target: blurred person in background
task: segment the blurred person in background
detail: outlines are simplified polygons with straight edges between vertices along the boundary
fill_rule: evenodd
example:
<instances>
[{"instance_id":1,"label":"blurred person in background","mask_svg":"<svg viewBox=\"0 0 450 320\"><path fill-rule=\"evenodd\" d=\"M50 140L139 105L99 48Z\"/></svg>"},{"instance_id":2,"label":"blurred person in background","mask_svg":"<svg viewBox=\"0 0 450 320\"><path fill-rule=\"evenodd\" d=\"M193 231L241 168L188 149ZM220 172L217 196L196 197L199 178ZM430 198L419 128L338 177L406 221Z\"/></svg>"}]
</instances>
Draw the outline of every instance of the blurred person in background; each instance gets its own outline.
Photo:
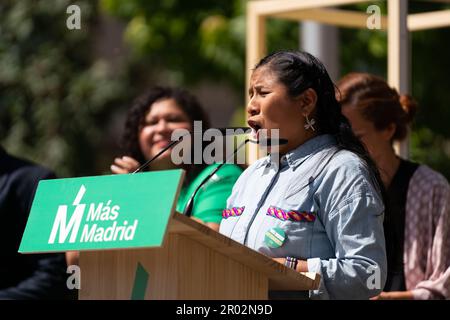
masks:
<instances>
[{"instance_id":1,"label":"blurred person in background","mask_svg":"<svg viewBox=\"0 0 450 320\"><path fill-rule=\"evenodd\" d=\"M130 109L126 120L125 129L122 139L125 156L116 158L111 166L111 171L117 174L130 173L134 171L142 164L157 154L171 142L171 134L178 129L185 129L192 132L194 127L194 121L201 121L203 130L207 130L209 126L209 120L199 102L194 96L184 89L165 87L154 87L137 99ZM213 229L218 230L226 200L231 192L232 187L242 171L237 165L226 164L202 187L196 195L193 205L192 214L193 218L207 225ZM178 165L173 163L171 157L172 147L162 154L145 169L149 171L185 168L187 174L179 197L176 210L182 213L188 201L194 191L204 179L216 168L218 164L207 165L203 164L184 164Z\"/></svg>"},{"instance_id":2,"label":"blurred person in background","mask_svg":"<svg viewBox=\"0 0 450 320\"><path fill-rule=\"evenodd\" d=\"M0 146L0 219L2 227L0 234L0 299L28 300L55 299L68 299L75 298L76 291L71 291L67 288L66 283L68 276L66 272L67 266L64 254L21 254L17 252L24 232L34 195L39 181L45 179L52 179L56 176L48 169L10 155Z\"/></svg>"},{"instance_id":3,"label":"blurred person in background","mask_svg":"<svg viewBox=\"0 0 450 320\"><path fill-rule=\"evenodd\" d=\"M384 222L384 229L388 262L388 277L383 291L376 299L450 299L450 188L446 179L439 173L426 166L397 157L393 148L393 141L403 141L407 135L408 128L416 113L417 105L410 96L400 95L381 78L370 74L362 73L351 73L342 78L338 83L338 98L342 105L344 115L348 118L356 135L364 143L379 169L384 185L387 190L387 201Z\"/></svg>"},{"instance_id":4,"label":"blurred person in background","mask_svg":"<svg viewBox=\"0 0 450 320\"><path fill-rule=\"evenodd\" d=\"M203 131L209 129L209 119L195 96L182 88L162 87L153 87L135 100L128 112L121 141L124 156L115 158L110 170L116 174L127 174L133 172L171 143L171 134L178 129L184 129L193 132L194 126L194 121L201 121ZM191 213L191 217L197 221L206 225L212 229L218 231L223 209L234 184L242 172L241 168L233 164L226 164L200 188L194 199ZM182 213L193 193L208 175L216 168L219 164L184 164L178 165L173 162L171 158L172 147L162 154L149 165L145 167L142 171L154 171L159 170L182 169L186 170L186 176L177 202L176 211ZM70 252L68 256L69 264L78 264L78 252Z\"/></svg>"},{"instance_id":5,"label":"blurred person in background","mask_svg":"<svg viewBox=\"0 0 450 320\"><path fill-rule=\"evenodd\" d=\"M115 158L110 170L116 174L127 174L133 172L171 143L171 134L178 129L184 129L193 132L194 126L194 121L201 121L203 130L207 130L209 126L209 120L197 98L186 90L180 88L164 87L153 87L135 100L128 112L121 142L124 156ZM232 164L225 164L208 182L201 187L194 198L191 217L197 221L206 225L212 229L218 231L223 208L235 182L243 171L239 166ZM182 213L193 193L206 177L216 168L219 164L184 164L178 165L172 162L171 153L174 147L171 147L142 171L148 171L182 169L186 170L186 176L177 202L176 211ZM69 253L69 260L71 264L78 264L78 253Z\"/></svg>"}]
</instances>

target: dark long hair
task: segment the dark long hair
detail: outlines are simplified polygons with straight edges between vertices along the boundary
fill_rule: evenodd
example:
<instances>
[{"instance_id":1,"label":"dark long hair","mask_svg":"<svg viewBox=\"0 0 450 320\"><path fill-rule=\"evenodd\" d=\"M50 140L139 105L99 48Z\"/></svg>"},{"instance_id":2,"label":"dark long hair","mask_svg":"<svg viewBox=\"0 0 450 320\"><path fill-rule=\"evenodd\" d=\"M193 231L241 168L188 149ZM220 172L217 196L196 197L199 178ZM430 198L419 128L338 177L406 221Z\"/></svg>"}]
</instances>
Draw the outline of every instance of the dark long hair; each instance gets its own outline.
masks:
<instances>
[{"instance_id":1,"label":"dark long hair","mask_svg":"<svg viewBox=\"0 0 450 320\"><path fill-rule=\"evenodd\" d=\"M336 138L337 144L339 150L348 150L359 156L368 169L373 184L385 201L385 192L381 177L376 165L363 144L354 134L348 121L341 112L341 104L336 100L335 86L323 64L311 54L300 51L280 51L271 54L262 59L256 66L255 70L264 66L276 74L279 82L286 86L289 95L293 98L297 97L310 88L316 92L317 96L317 100L315 112L315 118L317 126L316 131L320 134L331 134Z\"/></svg>"},{"instance_id":2,"label":"dark long hair","mask_svg":"<svg viewBox=\"0 0 450 320\"><path fill-rule=\"evenodd\" d=\"M202 121L202 126L203 130L207 130L210 126L209 120L201 105L195 96L184 89L178 88L156 86L150 89L135 100L128 112L123 133L121 140L121 146L124 153L134 158L142 164L146 161L139 145L139 134L144 124L146 115L149 113L154 103L160 100L167 99L174 99L177 105L188 117L193 127L194 121ZM188 177L201 171L206 166L202 165L192 165L184 167L188 172Z\"/></svg>"}]
</instances>

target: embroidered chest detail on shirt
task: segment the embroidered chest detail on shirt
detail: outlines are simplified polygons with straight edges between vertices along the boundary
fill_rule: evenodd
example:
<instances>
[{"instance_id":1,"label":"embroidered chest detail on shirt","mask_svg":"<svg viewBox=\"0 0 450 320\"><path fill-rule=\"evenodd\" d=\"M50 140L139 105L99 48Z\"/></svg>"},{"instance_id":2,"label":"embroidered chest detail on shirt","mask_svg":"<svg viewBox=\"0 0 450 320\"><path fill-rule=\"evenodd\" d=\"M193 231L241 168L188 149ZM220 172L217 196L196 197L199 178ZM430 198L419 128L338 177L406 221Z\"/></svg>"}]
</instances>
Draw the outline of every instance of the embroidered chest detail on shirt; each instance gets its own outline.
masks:
<instances>
[{"instance_id":1,"label":"embroidered chest detail on shirt","mask_svg":"<svg viewBox=\"0 0 450 320\"><path fill-rule=\"evenodd\" d=\"M230 209L224 209L222 212L222 216L225 220L226 219L232 216L240 216L244 212L245 206L241 207L234 207Z\"/></svg>"},{"instance_id":2,"label":"embroidered chest detail on shirt","mask_svg":"<svg viewBox=\"0 0 450 320\"><path fill-rule=\"evenodd\" d=\"M316 218L316 216L315 212L298 211L292 210L288 211L283 209L272 206L270 207L269 207L266 214L268 215L284 221L289 220L293 221L297 221L314 222Z\"/></svg>"}]
</instances>

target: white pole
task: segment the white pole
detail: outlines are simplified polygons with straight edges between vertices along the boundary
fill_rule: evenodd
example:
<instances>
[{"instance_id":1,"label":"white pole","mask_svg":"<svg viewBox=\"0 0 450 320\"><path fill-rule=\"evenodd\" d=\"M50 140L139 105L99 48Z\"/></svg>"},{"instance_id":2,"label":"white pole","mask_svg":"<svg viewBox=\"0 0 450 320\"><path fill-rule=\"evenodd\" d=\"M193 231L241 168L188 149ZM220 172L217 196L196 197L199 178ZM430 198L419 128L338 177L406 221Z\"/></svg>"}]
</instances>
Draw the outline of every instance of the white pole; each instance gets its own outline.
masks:
<instances>
[{"instance_id":1,"label":"white pole","mask_svg":"<svg viewBox=\"0 0 450 320\"><path fill-rule=\"evenodd\" d=\"M388 0L388 81L390 85L398 90L400 94L410 93L410 46L409 35L407 27L408 11L408 4L407 0ZM404 158L409 158L409 132L408 135L403 142L394 144L394 148L397 154Z\"/></svg>"},{"instance_id":2,"label":"white pole","mask_svg":"<svg viewBox=\"0 0 450 320\"><path fill-rule=\"evenodd\" d=\"M309 21L305 21L300 24L300 48L312 54L322 61L327 69L332 80L335 81L339 78L339 65L338 42L338 28L333 26Z\"/></svg>"}]
</instances>

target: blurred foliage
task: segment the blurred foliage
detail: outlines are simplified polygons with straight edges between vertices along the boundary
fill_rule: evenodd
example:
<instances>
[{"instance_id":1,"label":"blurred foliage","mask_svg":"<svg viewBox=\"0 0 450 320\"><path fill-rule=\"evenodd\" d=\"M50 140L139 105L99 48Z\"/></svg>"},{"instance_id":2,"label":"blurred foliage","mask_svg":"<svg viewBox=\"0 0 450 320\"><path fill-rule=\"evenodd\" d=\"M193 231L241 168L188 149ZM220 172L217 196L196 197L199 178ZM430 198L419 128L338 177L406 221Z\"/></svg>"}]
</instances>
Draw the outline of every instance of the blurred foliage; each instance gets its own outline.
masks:
<instances>
[{"instance_id":1,"label":"blurred foliage","mask_svg":"<svg viewBox=\"0 0 450 320\"><path fill-rule=\"evenodd\" d=\"M16 154L23 154L56 169L63 175L93 174L103 169L96 154L104 154L105 130L113 114L146 84L157 82L193 87L197 83L207 80L228 83L240 98L240 107L244 107L245 67L245 14L246 0L197 0L193 1L173 0L100 0L96 1L82 0L74 2L82 7L82 30L69 31L66 27L66 8L73 1L65 0L1 0L0 8L0 139L7 149ZM412 39L412 94L419 102L420 107L412 136L412 159L426 163L450 177L449 148L450 128L446 123L450 116L450 93L448 89L446 71L450 70L450 28L413 33ZM381 31L340 28L340 57L342 74L352 71L366 71L386 77L387 35ZM124 41L131 54L125 58L124 70L112 72L109 63L93 56L92 49L96 27L101 13L120 20L125 25ZM297 48L299 37L298 23L269 19L267 23L268 51ZM442 9L445 5L424 1L410 1L410 13ZM345 7L364 12L370 3ZM238 110L234 119L241 122L243 112ZM386 12L385 1L375 1L379 6Z\"/></svg>"},{"instance_id":2,"label":"blurred foliage","mask_svg":"<svg viewBox=\"0 0 450 320\"><path fill-rule=\"evenodd\" d=\"M66 20L70 15L65 12L72 1L66 0L51 1L45 0L1 0L0 5L0 142L11 153L36 161L56 170L60 176L67 176L93 174L99 170L96 166L104 148L105 138L104 132L113 111L127 96L127 83L118 71L114 75L107 62L93 57L92 52L93 37L92 32L95 28L99 11L95 2L85 0L75 2L81 9L81 30L69 30L66 25Z\"/></svg>"},{"instance_id":3,"label":"blurred foliage","mask_svg":"<svg viewBox=\"0 0 450 320\"><path fill-rule=\"evenodd\" d=\"M119 0L102 0L103 7L110 13L127 21L126 38L135 50L136 56L141 56L171 69L180 83L190 83L206 78L217 77L227 80L242 98L242 105L245 74L245 0L187 1L175 0L161 2L140 0L123 1ZM450 94L446 86L447 76L446 71L450 69L450 30L447 28L413 33L412 38L412 94L419 102L420 107L411 140L412 150L411 155L413 160L426 163L450 177L449 150L445 147L450 137L450 127L446 124L450 117ZM387 32L373 30L340 28L341 45L339 55L342 63L341 74L352 71L358 71L374 73L387 78ZM268 51L298 48L298 23L269 19L267 25ZM409 13L439 10L448 7L448 5L423 1L409 1ZM343 8L365 12L369 4L379 5L382 13L386 14L387 6L385 1L376 1L355 5L346 6ZM242 120L242 111L238 111L234 118L238 125Z\"/></svg>"},{"instance_id":4,"label":"blurred foliage","mask_svg":"<svg viewBox=\"0 0 450 320\"><path fill-rule=\"evenodd\" d=\"M176 84L192 84L206 79L215 80L224 80L241 95L245 84L245 35L246 31L245 14L246 0L198 0L189 2L181 0L160 1L132 0L125 1L117 0L101 0L102 7L105 11L126 22L125 41L131 46L135 62L144 60L151 63L152 69L162 65L165 71ZM268 20L268 27L269 51L278 48L296 48L298 44L298 24L279 20ZM163 70L152 70L159 72Z\"/></svg>"},{"instance_id":5,"label":"blurred foliage","mask_svg":"<svg viewBox=\"0 0 450 320\"><path fill-rule=\"evenodd\" d=\"M134 63L144 60L152 66L150 72L164 73L170 82L181 84L198 82L206 78L218 80L225 79L237 87L243 83L245 22L243 16L243 7L239 1L221 0L212 1L208 0L185 1L177 0L154 1L138 0L121 1L117 0L101 0L101 6L106 12L120 18L127 23L124 36L127 44L131 46Z\"/></svg>"},{"instance_id":6,"label":"blurred foliage","mask_svg":"<svg viewBox=\"0 0 450 320\"><path fill-rule=\"evenodd\" d=\"M422 163L424 163L437 170L444 175L450 180L450 167L449 163L450 155L450 140L448 136L444 136L425 126L415 128L411 135L411 142L412 146L411 151L411 158Z\"/></svg>"}]
</instances>

